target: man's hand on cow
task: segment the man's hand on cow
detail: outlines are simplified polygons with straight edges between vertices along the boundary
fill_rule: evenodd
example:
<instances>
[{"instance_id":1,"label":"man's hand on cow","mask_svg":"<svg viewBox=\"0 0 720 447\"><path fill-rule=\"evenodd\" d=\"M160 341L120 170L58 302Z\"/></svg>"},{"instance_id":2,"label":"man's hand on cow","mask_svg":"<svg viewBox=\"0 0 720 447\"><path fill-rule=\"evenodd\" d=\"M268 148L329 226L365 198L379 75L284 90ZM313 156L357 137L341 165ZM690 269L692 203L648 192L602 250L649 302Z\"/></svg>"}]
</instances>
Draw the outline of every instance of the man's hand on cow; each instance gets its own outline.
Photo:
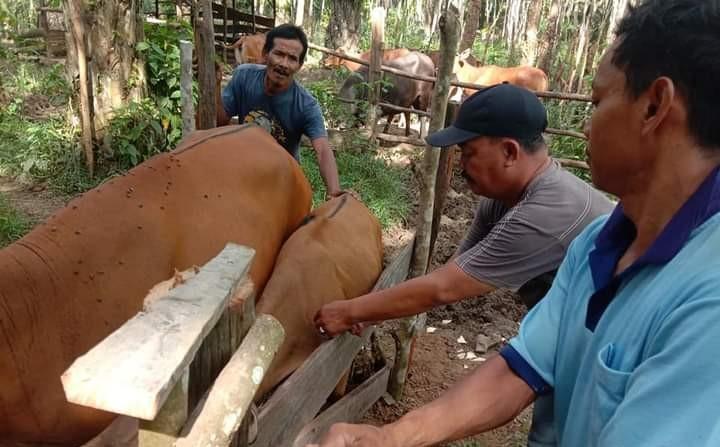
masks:
<instances>
[{"instance_id":1,"label":"man's hand on cow","mask_svg":"<svg viewBox=\"0 0 720 447\"><path fill-rule=\"evenodd\" d=\"M333 425L325 436L324 436L319 444L309 444L305 447L378 447L376 446L390 447L398 445L382 428L369 425L360 425L339 423Z\"/></svg>"},{"instance_id":2,"label":"man's hand on cow","mask_svg":"<svg viewBox=\"0 0 720 447\"><path fill-rule=\"evenodd\" d=\"M333 337L353 328L353 322L350 313L350 305L348 301L340 300L326 304L315 314L314 323L319 332L323 335ZM353 331L354 334L358 329L361 332L360 324L356 327Z\"/></svg>"}]
</instances>

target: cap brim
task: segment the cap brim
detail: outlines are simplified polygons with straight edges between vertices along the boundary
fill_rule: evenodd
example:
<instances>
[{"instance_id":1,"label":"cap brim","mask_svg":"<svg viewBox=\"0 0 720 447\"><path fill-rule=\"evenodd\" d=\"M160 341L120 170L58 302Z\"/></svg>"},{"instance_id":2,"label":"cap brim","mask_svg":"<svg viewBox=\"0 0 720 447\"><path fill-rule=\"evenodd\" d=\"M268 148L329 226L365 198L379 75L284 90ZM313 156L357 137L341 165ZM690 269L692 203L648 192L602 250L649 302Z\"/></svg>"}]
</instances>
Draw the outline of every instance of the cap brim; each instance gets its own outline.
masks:
<instances>
[{"instance_id":1,"label":"cap brim","mask_svg":"<svg viewBox=\"0 0 720 447\"><path fill-rule=\"evenodd\" d=\"M453 126L450 126L446 128L427 136L425 139L428 144L435 147L446 147L462 143L469 140L480 136L480 134L464 130Z\"/></svg>"}]
</instances>

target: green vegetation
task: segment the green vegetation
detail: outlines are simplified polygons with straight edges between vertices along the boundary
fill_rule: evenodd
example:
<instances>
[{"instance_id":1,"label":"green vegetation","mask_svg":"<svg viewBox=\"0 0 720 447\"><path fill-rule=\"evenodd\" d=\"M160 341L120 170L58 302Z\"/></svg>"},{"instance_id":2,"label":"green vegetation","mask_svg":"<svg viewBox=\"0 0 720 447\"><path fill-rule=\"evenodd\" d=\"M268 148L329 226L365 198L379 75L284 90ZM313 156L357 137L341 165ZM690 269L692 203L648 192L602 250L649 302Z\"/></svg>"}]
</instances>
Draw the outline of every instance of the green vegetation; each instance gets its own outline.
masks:
<instances>
[{"instance_id":1,"label":"green vegetation","mask_svg":"<svg viewBox=\"0 0 720 447\"><path fill-rule=\"evenodd\" d=\"M370 151L355 152L345 151L336 152L336 159L341 178L341 187L345 190L351 189L359 194L364 202L378 218L384 228L402 221L408 214L410 204L408 186L410 174L409 169L392 166L384 159ZM312 149L303 148L301 152L301 165L314 191L313 200L314 205L323 202L325 195L325 187L317 165L316 157Z\"/></svg>"},{"instance_id":2,"label":"green vegetation","mask_svg":"<svg viewBox=\"0 0 720 447\"><path fill-rule=\"evenodd\" d=\"M4 196L0 195L0 247L3 247L20 238L30 229L31 225L28 219L22 215L8 204Z\"/></svg>"}]
</instances>

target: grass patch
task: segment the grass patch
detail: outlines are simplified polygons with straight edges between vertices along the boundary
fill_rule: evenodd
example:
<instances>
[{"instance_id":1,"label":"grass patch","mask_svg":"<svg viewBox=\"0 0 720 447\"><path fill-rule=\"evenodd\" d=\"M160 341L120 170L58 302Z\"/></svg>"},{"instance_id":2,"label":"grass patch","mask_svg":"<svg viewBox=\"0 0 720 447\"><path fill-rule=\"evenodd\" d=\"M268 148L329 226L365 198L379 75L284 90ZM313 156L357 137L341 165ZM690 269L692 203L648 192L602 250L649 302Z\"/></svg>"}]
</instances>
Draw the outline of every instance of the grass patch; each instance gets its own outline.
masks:
<instances>
[{"instance_id":1,"label":"grass patch","mask_svg":"<svg viewBox=\"0 0 720 447\"><path fill-rule=\"evenodd\" d=\"M20 238L32 227L28 219L16 210L10 206L4 196L0 196L0 247L3 247Z\"/></svg>"},{"instance_id":2,"label":"grass patch","mask_svg":"<svg viewBox=\"0 0 720 447\"><path fill-rule=\"evenodd\" d=\"M409 169L392 166L373 152L369 151L356 152L340 151L335 153L342 189L351 189L358 192L364 202L380 221L382 226L386 228L405 219L410 209L410 205L408 186L410 173ZM319 171L315 154L312 149L302 148L301 155L301 165L313 189L313 206L323 202L325 195L325 186Z\"/></svg>"}]
</instances>

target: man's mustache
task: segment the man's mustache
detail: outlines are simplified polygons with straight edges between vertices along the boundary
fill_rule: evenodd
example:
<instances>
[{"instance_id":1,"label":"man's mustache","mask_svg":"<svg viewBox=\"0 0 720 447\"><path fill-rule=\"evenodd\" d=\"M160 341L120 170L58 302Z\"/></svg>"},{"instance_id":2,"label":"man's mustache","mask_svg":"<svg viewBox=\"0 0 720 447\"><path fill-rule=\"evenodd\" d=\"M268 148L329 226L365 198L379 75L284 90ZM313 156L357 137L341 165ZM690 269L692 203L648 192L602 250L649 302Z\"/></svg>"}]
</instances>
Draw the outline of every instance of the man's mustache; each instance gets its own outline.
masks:
<instances>
[{"instance_id":1,"label":"man's mustache","mask_svg":"<svg viewBox=\"0 0 720 447\"><path fill-rule=\"evenodd\" d=\"M471 177L469 175L465 170L462 170L461 173L461 175L466 181L471 182L473 181Z\"/></svg>"}]
</instances>

